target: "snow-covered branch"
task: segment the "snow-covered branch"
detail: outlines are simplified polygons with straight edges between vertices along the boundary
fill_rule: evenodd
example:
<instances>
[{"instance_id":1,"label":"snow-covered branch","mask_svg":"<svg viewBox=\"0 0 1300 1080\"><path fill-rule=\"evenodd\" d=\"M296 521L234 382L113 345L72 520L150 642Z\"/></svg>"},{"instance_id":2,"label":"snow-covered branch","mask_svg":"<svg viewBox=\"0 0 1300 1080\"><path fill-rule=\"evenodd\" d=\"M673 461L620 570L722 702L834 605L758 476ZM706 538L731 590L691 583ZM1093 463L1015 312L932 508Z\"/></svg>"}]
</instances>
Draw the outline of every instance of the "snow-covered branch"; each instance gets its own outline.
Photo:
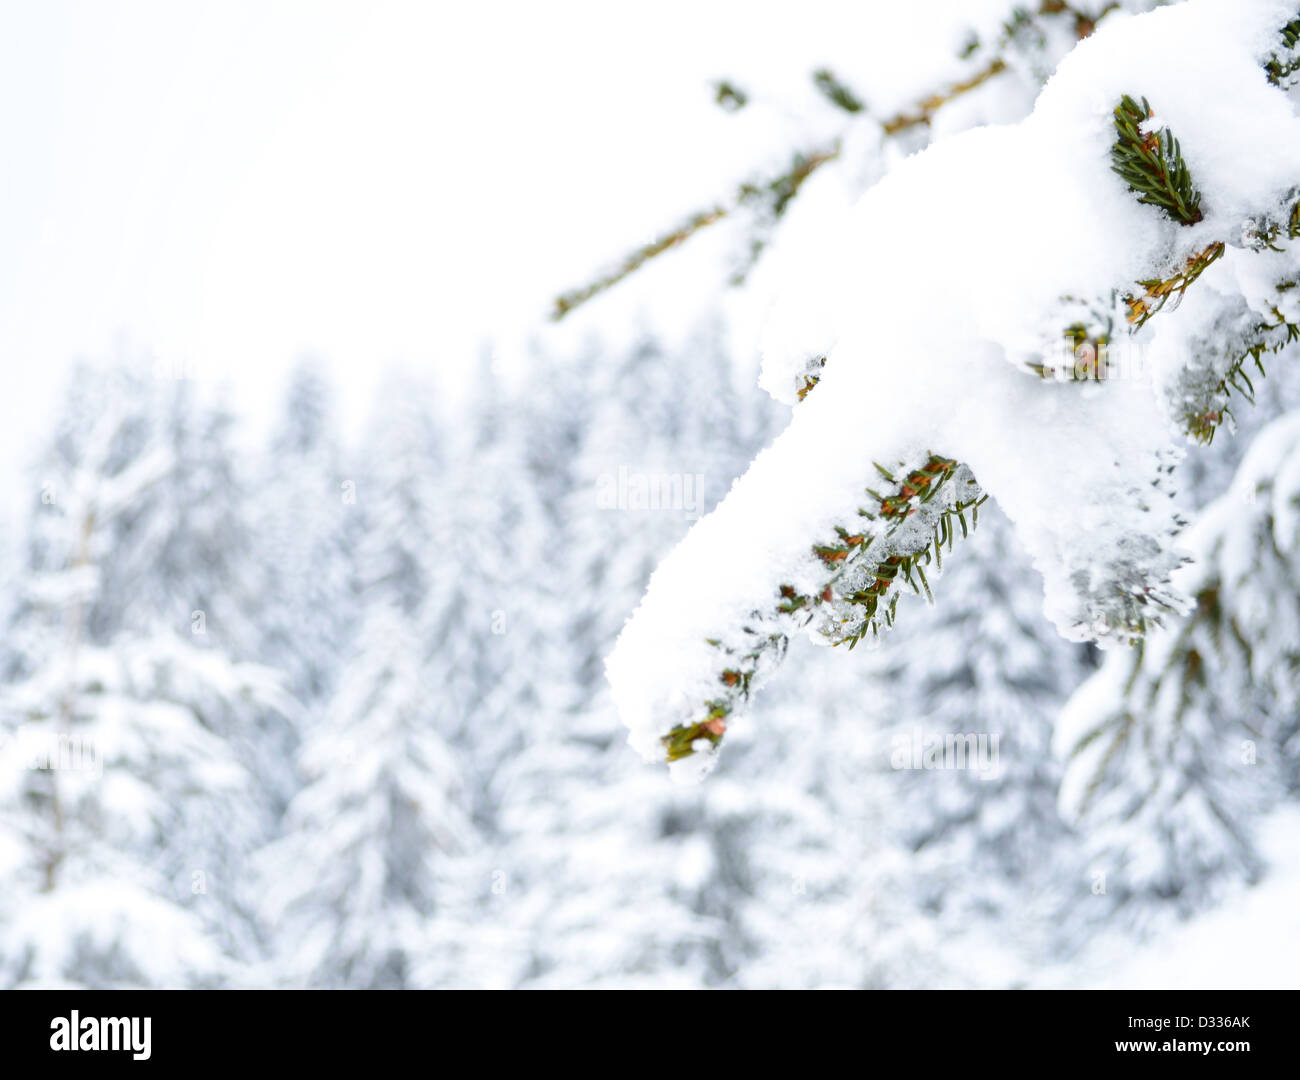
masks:
<instances>
[{"instance_id":1,"label":"snow-covered branch","mask_svg":"<svg viewBox=\"0 0 1300 1080\"><path fill-rule=\"evenodd\" d=\"M705 772L726 729L799 629L839 642L892 624L898 583L922 579L936 535L984 491L1001 503L1044 579L1047 611L1063 635L1108 646L1136 643L1165 613L1190 607L1170 579L1181 562L1171 479L1183 432L1198 437L1202 427L1168 407L1205 368L1187 353L1182 300L1218 317L1233 305L1276 317L1261 334L1300 322L1290 294L1300 270L1290 235L1300 170L1300 120L1269 68L1294 11L1276 0L1196 0L1103 27L1066 57L1029 117L1016 125L972 129L908 160L878 183L804 265L772 319L762 381L786 399L805 396L788 428L660 567L608 661L609 677L634 745L648 758L703 758L678 768ZM1129 310L1119 321L1127 341L1158 359L1158 365L1061 381L1025 377L1080 331L1068 313L1080 300L1092 311ZM899 499L915 514L893 529ZM1215 340L1228 354L1257 345Z\"/></svg>"}]
</instances>

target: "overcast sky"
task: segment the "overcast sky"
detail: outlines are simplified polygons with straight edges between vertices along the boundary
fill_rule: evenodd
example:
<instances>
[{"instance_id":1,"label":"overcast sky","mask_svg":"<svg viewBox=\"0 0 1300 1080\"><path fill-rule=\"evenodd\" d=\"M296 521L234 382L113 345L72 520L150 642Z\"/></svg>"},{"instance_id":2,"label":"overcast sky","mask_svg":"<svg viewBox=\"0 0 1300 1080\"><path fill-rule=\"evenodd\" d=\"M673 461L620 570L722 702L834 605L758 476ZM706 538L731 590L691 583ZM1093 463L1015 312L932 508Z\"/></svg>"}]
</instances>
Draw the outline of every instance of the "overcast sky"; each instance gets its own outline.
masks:
<instances>
[{"instance_id":1,"label":"overcast sky","mask_svg":"<svg viewBox=\"0 0 1300 1080\"><path fill-rule=\"evenodd\" d=\"M709 104L709 81L726 74L797 95L806 93L810 65L826 60L842 65L869 51L883 95L924 87L951 58L953 42L932 42L890 3L504 3L122 0L0 0L0 360L9 379L0 411L0 454L16 463L44 424L65 364L74 355L104 356L122 339L153 352L164 368L232 380L237 399L253 407L271 398L287 364L306 351L320 353L363 388L387 365L443 369L451 380L489 338L509 350L542 324L549 298L692 207L723 193L772 133L737 122ZM891 71L879 72L881 50L866 46L884 27L899 41Z\"/></svg>"}]
</instances>

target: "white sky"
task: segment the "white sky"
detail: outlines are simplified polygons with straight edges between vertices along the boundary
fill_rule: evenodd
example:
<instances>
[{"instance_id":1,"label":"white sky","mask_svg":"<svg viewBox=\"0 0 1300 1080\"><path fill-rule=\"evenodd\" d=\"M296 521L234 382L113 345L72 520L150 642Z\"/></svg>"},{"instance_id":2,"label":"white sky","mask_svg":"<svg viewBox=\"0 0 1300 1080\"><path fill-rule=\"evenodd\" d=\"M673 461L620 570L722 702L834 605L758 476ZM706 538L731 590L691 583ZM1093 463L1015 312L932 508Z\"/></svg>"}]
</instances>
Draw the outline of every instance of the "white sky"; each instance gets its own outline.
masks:
<instances>
[{"instance_id":1,"label":"white sky","mask_svg":"<svg viewBox=\"0 0 1300 1080\"><path fill-rule=\"evenodd\" d=\"M273 399L286 365L307 350L327 356L365 397L376 373L391 364L459 371L488 338L509 348L542 325L550 297L692 208L724 192L762 153L758 132L710 105L708 82L723 74L805 94L812 63L870 56L863 77L900 100L951 61L952 42L929 42L895 3L607 2L485 3L295 0L0 0L0 364L8 377L0 405L0 455L15 465L39 434L70 356L105 355L122 336L156 353L165 367L233 381L238 399L254 408ZM880 48L881 26L899 47Z\"/></svg>"}]
</instances>

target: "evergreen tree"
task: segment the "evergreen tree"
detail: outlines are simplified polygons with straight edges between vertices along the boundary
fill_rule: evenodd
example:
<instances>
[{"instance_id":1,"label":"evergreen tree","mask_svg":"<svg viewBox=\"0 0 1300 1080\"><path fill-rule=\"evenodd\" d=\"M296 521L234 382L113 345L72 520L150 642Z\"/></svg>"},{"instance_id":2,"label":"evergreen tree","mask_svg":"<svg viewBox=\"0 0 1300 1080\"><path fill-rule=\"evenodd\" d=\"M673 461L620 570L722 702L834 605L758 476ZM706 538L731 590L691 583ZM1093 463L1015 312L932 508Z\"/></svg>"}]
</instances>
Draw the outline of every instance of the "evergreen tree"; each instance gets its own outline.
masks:
<instances>
[{"instance_id":1,"label":"evergreen tree","mask_svg":"<svg viewBox=\"0 0 1300 1080\"><path fill-rule=\"evenodd\" d=\"M426 636L426 605L456 568L447 564L445 478L440 468L440 443L429 398L407 382L383 395L393 405L378 418L367 443L352 510L358 518L355 575L365 620L353 650L338 656L341 672L321 725L307 734L298 760L304 786L290 804L280 839L261 856L269 924L279 927L278 976L292 984L360 988L402 988L422 984L421 964L446 981L448 963L440 950L453 946L449 876L454 857L473 847L463 766L447 742L458 734L460 719L444 690L438 645Z\"/></svg>"},{"instance_id":2,"label":"evergreen tree","mask_svg":"<svg viewBox=\"0 0 1300 1080\"><path fill-rule=\"evenodd\" d=\"M43 469L41 503L33 518L26 595L12 616L9 684L2 699L7 755L0 818L11 886L0 905L0 970L6 985L211 985L226 977L257 948L244 906L241 859L263 826L259 785L223 738L247 715L286 707L272 673L197 647L149 610L145 598L134 604L124 596L152 552L167 549L181 524L168 515L157 491L174 480L178 463L162 435L159 385L120 369L102 376L88 369L77 373L72 398Z\"/></svg>"},{"instance_id":3,"label":"evergreen tree","mask_svg":"<svg viewBox=\"0 0 1300 1080\"><path fill-rule=\"evenodd\" d=\"M450 949L457 940L447 921L447 880L452 857L468 845L471 827L462 804L459 768L433 722L436 689L425 680L421 644L407 615L374 600L358 640L356 656L347 664L323 723L306 740L299 761L307 784L291 803L284 822L284 837L264 852L262 877L268 915L281 945L272 973L279 982L325 988L396 989L413 987L413 971L431 949Z\"/></svg>"},{"instance_id":4,"label":"evergreen tree","mask_svg":"<svg viewBox=\"0 0 1300 1080\"><path fill-rule=\"evenodd\" d=\"M439 707L446 716L446 729L463 756L469 805L478 829L491 833L500 795L495 789L497 772L547 720L529 698L539 681L539 643L556 628L544 598L555 582L537 580L538 568L545 566L554 537L549 532L521 417L526 403L512 396L486 355L480 357L474 393L449 441L444 467L437 473L434 502L437 536L419 618L420 632L435 665Z\"/></svg>"},{"instance_id":5,"label":"evergreen tree","mask_svg":"<svg viewBox=\"0 0 1300 1080\"><path fill-rule=\"evenodd\" d=\"M261 576L255 583L258 660L287 674L289 689L314 717L332 692L336 675L334 659L343 652L355 628L355 589L351 568L358 516L349 512L355 500L355 480L346 475L329 381L318 363L304 359L292 372L280 420L258 476L253 528L260 550L256 565Z\"/></svg>"}]
</instances>

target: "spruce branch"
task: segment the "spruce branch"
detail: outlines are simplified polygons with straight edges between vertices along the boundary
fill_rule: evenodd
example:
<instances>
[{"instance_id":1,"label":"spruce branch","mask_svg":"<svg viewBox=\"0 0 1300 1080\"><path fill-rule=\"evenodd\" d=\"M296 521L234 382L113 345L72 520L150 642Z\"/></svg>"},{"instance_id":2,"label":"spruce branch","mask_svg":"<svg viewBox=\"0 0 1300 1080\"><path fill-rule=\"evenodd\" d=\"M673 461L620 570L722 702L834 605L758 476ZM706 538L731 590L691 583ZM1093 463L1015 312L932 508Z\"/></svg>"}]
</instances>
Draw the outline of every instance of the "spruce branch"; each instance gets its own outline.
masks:
<instances>
[{"instance_id":1,"label":"spruce branch","mask_svg":"<svg viewBox=\"0 0 1300 1080\"><path fill-rule=\"evenodd\" d=\"M963 95L977 88L995 76L1006 70L1006 62L1000 57L996 57L973 76L952 85L945 91L930 95L918 102L912 110L904 112L882 122L882 127L886 136L893 136L921 125L928 125L939 109Z\"/></svg>"},{"instance_id":2,"label":"spruce branch","mask_svg":"<svg viewBox=\"0 0 1300 1080\"><path fill-rule=\"evenodd\" d=\"M585 286L559 295L555 298L551 319L558 322L576 308L623 281L653 259L681 245L697 233L731 215L738 209L764 204L772 218L779 218L805 181L818 169L839 155L838 144L807 154L797 153L788 169L767 181L745 183L740 188L731 206L721 204L693 214L673 229L626 256L616 267Z\"/></svg>"},{"instance_id":3,"label":"spruce branch","mask_svg":"<svg viewBox=\"0 0 1300 1080\"><path fill-rule=\"evenodd\" d=\"M1193 695L1191 685L1203 680L1203 667L1195 641L1199 627L1208 627L1213 638L1220 638L1224 629L1218 587L1211 585L1196 593L1194 611L1179 627L1163 667L1151 672L1144 641L1139 642L1128 657L1129 671L1125 680L1123 706L1104 716L1101 723L1085 733L1069 751L1070 760L1076 760L1091 747L1106 747L1083 785L1077 810L1085 815L1113 776L1116 762L1126 753L1143 726L1139 718L1153 710L1166 679L1177 684L1175 720L1180 726Z\"/></svg>"},{"instance_id":4,"label":"spruce branch","mask_svg":"<svg viewBox=\"0 0 1300 1080\"><path fill-rule=\"evenodd\" d=\"M1150 318L1161 310L1171 297L1177 297L1175 307L1188 289L1225 251L1225 244L1216 241L1189 257L1181 270L1167 278L1155 278L1138 281L1145 293L1140 297L1129 295L1124 298L1128 309L1128 320L1136 330L1141 328Z\"/></svg>"},{"instance_id":5,"label":"spruce branch","mask_svg":"<svg viewBox=\"0 0 1300 1080\"><path fill-rule=\"evenodd\" d=\"M1118 811L1124 821L1146 818L1143 828L1148 836L1161 836L1168 831L1207 830L1200 842L1221 843L1232 853L1231 862L1211 854L1205 873L1220 873L1230 865L1249 881L1259 874L1260 862L1251 839L1240 827L1232 806L1234 779L1216 741L1229 729L1255 740L1268 737L1216 699L1226 690L1222 666L1225 658L1234 656L1248 672L1254 666L1253 649L1238 623L1237 614L1227 609L1218 580L1209 581L1196 593L1194 611L1171 638L1155 647L1141 646L1110 661L1125 668L1118 698L1090 718L1090 724L1066 751L1073 795L1068 798L1071 812L1085 823L1104 820ZM1149 849L1135 856L1132 850L1118 850L1104 830L1095 838L1107 863L1121 866L1131 883L1143 880L1141 864L1153 856ZM1199 849L1178 853L1177 859L1201 858ZM1251 782L1249 797L1258 798L1264 794ZM1163 901L1167 887L1161 881L1156 890ZM1195 763L1171 770L1170 761Z\"/></svg>"},{"instance_id":6,"label":"spruce branch","mask_svg":"<svg viewBox=\"0 0 1300 1080\"><path fill-rule=\"evenodd\" d=\"M707 687L716 674L716 692L691 692L694 709L672 700L667 717L661 712L633 728L655 748L657 738L670 762L716 750L735 715L786 650L790 636L799 630L822 634L834 644L855 644L892 626L904 588L929 597L928 568L938 568L945 547L967 532L983 495L970 471L956 460L929 453L900 467L876 465L882 482L867 488L855 520L845 521L811 548L811 566L804 538L793 544L796 555L764 582L765 599L724 636L708 639L709 651L692 659L692 671L702 662ZM1066 599L1053 603L1057 624L1099 640L1137 644L1167 611L1185 615L1187 602L1170 577L1182 560L1170 542L1186 523L1165 502L1172 457L1165 449L1152 448L1159 475L1122 473L1104 492L1143 516L1140 528L1119 519L1098 542L1099 554L1089 549L1090 538L1059 556L1059 582ZM1115 108L1111 166L1142 204L1155 206L1182 227L1203 222L1201 198L1177 139L1167 127L1156 130L1149 101L1125 95ZM1118 300L1125 299L1130 327L1141 327L1173 298L1176 307L1188 290L1238 239L1211 240L1195 233L1178 250L1176 270L1137 282L1138 295L1106 289L1115 326L1123 326ZM1205 365L1212 394L1254 396L1247 361L1262 371L1261 354L1300 338L1300 330L1280 315L1280 302L1273 312L1277 321L1255 327L1260 337L1252 340L1247 332L1259 315L1240 316L1232 346L1246 348L1228 364ZM1281 250L1274 239L1300 235L1300 207L1294 192L1271 208L1291 207L1259 244L1247 232L1246 248ZM1209 441L1227 409L1190 410L1186 415L1189 433ZM1066 340L1076 348L1108 342L1090 323L1067 320ZM816 357L796 375L799 400L818 387L824 357ZM928 122L924 103L892 132ZM788 201L768 193L770 204L783 209ZM836 513L852 517L856 499ZM1097 500L1098 512L1109 509L1109 498ZM697 629L687 635L698 647Z\"/></svg>"},{"instance_id":7,"label":"spruce branch","mask_svg":"<svg viewBox=\"0 0 1300 1080\"><path fill-rule=\"evenodd\" d=\"M1273 85L1288 89L1292 83L1292 78L1300 69L1300 18L1296 18L1287 23L1279 32L1281 43L1281 50L1270 55L1264 66L1269 80Z\"/></svg>"},{"instance_id":8,"label":"spruce branch","mask_svg":"<svg viewBox=\"0 0 1300 1080\"><path fill-rule=\"evenodd\" d=\"M880 122L885 136L893 137L930 124L938 109L986 83L1009 67L1002 53L1011 48L1018 34L1027 26L1037 27L1036 19L1072 19L1074 34L1079 41L1089 36L1104 17L1122 6L1113 0L1092 13L1062 0L1042 0L1037 10L1019 9L996 43L994 56L972 75L921 99L912 107ZM616 267L587 284L556 296L551 316L554 321L562 320L568 313L628 278L651 260L683 244L701 230L733 214L747 204L746 194L754 185L743 185L730 204L719 204L691 215L683 222L625 257ZM811 172L839 156L838 144L829 150L795 153L795 166L763 185L769 188L791 185L790 198ZM815 85L833 105L855 116L866 111L865 103L829 69L821 69L813 75ZM723 79L714 84L715 103L729 111L738 111L748 103L748 95L731 81ZM960 55L967 59L980 51L980 42L974 38ZM763 247L760 242L751 253L751 264ZM744 273L733 275L732 285L743 281ZM800 161L812 166L800 176Z\"/></svg>"},{"instance_id":9,"label":"spruce branch","mask_svg":"<svg viewBox=\"0 0 1300 1080\"><path fill-rule=\"evenodd\" d=\"M730 204L720 204L693 214L680 224L625 257L617 266L584 286L560 294L554 301L551 318L558 321L596 296L619 284L653 259L683 244L698 232L744 208L760 207L772 221L778 220L801 187L814 172L840 155L839 143L822 149L795 153L790 167L769 180L742 184ZM930 122L937 109L986 82L1007 68L1002 58L996 58L973 76L922 100L912 109L881 122L885 135L893 136ZM818 88L838 107L852 113L861 112L866 106L828 71L822 69L813 76ZM716 101L725 108L739 109L748 99L731 84L724 81L715 86ZM761 248L760 244L751 255L751 262Z\"/></svg>"},{"instance_id":10,"label":"spruce branch","mask_svg":"<svg viewBox=\"0 0 1300 1080\"><path fill-rule=\"evenodd\" d=\"M1112 167L1139 197L1139 201L1158 206L1184 226L1201 222L1200 195L1192 180L1177 140L1167 128L1157 133L1142 130L1153 114L1146 97L1139 103L1126 94L1115 110L1116 139L1112 149ZM1254 329L1254 336L1232 360L1218 379L1191 370L1184 376L1183 392L1189 400L1181 407L1184 430L1193 441L1208 446L1224 421L1232 419L1228 399L1234 393L1253 403L1255 391L1246 367L1251 363L1263 377L1263 353L1275 353L1300 338L1300 328L1289 322L1275 305L1272 312L1276 321L1260 323ZM1190 286L1226 252L1225 243L1217 241L1192 254L1178 271L1168 277L1141 280L1142 295L1126 294L1127 318L1135 330L1142 327L1173 298L1179 303ZM1255 251L1283 251L1278 243L1284 231L1288 239L1300 239L1300 201L1294 202L1285 222L1247 223L1247 243ZM1285 48L1292 51L1300 42L1300 18L1285 25L1280 32ZM1283 71L1274 55L1264 66L1273 85L1282 85L1282 78L1300 66ZM1281 282L1279 292L1295 286L1295 282Z\"/></svg>"},{"instance_id":11,"label":"spruce branch","mask_svg":"<svg viewBox=\"0 0 1300 1080\"><path fill-rule=\"evenodd\" d=\"M820 381L821 371L824 367L826 362L826 356L818 356L811 359L807 365L804 372L797 377L796 393L798 401L802 402Z\"/></svg>"},{"instance_id":12,"label":"spruce branch","mask_svg":"<svg viewBox=\"0 0 1300 1080\"><path fill-rule=\"evenodd\" d=\"M1267 373L1262 361L1265 355L1273 355L1300 341L1300 326L1287 320L1275 305L1272 311L1275 321L1259 323L1254 328L1254 337L1232 357L1222 375L1216 378L1213 374L1191 373L1182 387L1183 394L1182 417L1185 434L1200 445L1211 446L1218 429L1225 423L1233 420L1230 402L1234 394L1252 405L1255 400L1255 388L1249 369L1253 367L1259 378L1266 377ZM1295 287L1295 283L1283 283L1278 290Z\"/></svg>"},{"instance_id":13,"label":"spruce branch","mask_svg":"<svg viewBox=\"0 0 1300 1080\"><path fill-rule=\"evenodd\" d=\"M628 255L617 267L585 286L556 296L551 319L558 321L566 316L569 312L622 281L652 259L682 244L697 232L722 219L731 212L729 208L720 205L692 215L676 227Z\"/></svg>"},{"instance_id":14,"label":"spruce branch","mask_svg":"<svg viewBox=\"0 0 1300 1080\"><path fill-rule=\"evenodd\" d=\"M709 639L708 643L719 651L718 693L701 704L700 720L677 726L661 739L668 762L719 746L732 716L747 703L761 679L783 658L791 635L811 627L835 644L847 644L851 650L867 635L874 637L894 625L899 597L907 587L917 595L933 599L925 568L941 569L944 549L951 551L957 537L965 538L978 525L978 508L986 499L968 468L954 460L931 453L913 467L894 471L875 465L881 480L876 489L864 488L865 500L857 521L837 528L835 538L811 547L826 572L819 589L802 594L790 584L781 585L764 610L755 610L735 640Z\"/></svg>"},{"instance_id":15,"label":"spruce branch","mask_svg":"<svg viewBox=\"0 0 1300 1080\"><path fill-rule=\"evenodd\" d=\"M1201 221L1200 194L1193 184L1178 142L1167 127L1158 132L1146 132L1142 130L1154 113L1144 97L1139 105L1130 95L1125 95L1114 111L1116 138L1112 148L1112 170L1128 183L1130 190L1138 194L1140 202L1159 207L1180 224L1191 225Z\"/></svg>"},{"instance_id":16,"label":"spruce branch","mask_svg":"<svg viewBox=\"0 0 1300 1080\"><path fill-rule=\"evenodd\" d=\"M1042 0L1036 12L1032 14L1022 7L1014 12L1010 21L1004 26L1004 34L1010 37L1022 32L1028 26L1033 24L1034 16L1065 16L1073 20L1073 30L1077 40L1082 40L1091 35L1099 21L1111 12L1120 8L1121 4L1114 0L1095 12L1086 11L1062 0Z\"/></svg>"},{"instance_id":17,"label":"spruce branch","mask_svg":"<svg viewBox=\"0 0 1300 1080\"><path fill-rule=\"evenodd\" d=\"M1169 864L1202 859L1209 873L1224 869L1226 853L1249 852L1250 846L1236 825L1241 801L1268 800L1283 791L1287 778L1266 768L1295 734L1294 688L1300 664L1295 635L1295 530L1291 527L1296 496L1295 476L1287 469L1300 439L1299 415L1292 413L1262 431L1228 490L1208 509L1187 539L1196 557L1187 583L1196 605L1176 627L1129 653L1113 654L1071 704L1062 722L1068 766L1061 801L1085 822L1124 819L1129 836L1135 827L1152 836L1164 835L1166 851L1122 852L1123 836L1098 835L1101 852L1108 862L1147 864L1129 881L1155 883L1162 897ZM1268 771L1247 777L1224 751L1226 741L1238 736L1264 746L1257 762ZM1254 873L1254 857L1247 854L1235 869ZM1189 767L1170 771L1174 759ZM1190 846L1184 840L1190 834L1200 838Z\"/></svg>"}]
</instances>

